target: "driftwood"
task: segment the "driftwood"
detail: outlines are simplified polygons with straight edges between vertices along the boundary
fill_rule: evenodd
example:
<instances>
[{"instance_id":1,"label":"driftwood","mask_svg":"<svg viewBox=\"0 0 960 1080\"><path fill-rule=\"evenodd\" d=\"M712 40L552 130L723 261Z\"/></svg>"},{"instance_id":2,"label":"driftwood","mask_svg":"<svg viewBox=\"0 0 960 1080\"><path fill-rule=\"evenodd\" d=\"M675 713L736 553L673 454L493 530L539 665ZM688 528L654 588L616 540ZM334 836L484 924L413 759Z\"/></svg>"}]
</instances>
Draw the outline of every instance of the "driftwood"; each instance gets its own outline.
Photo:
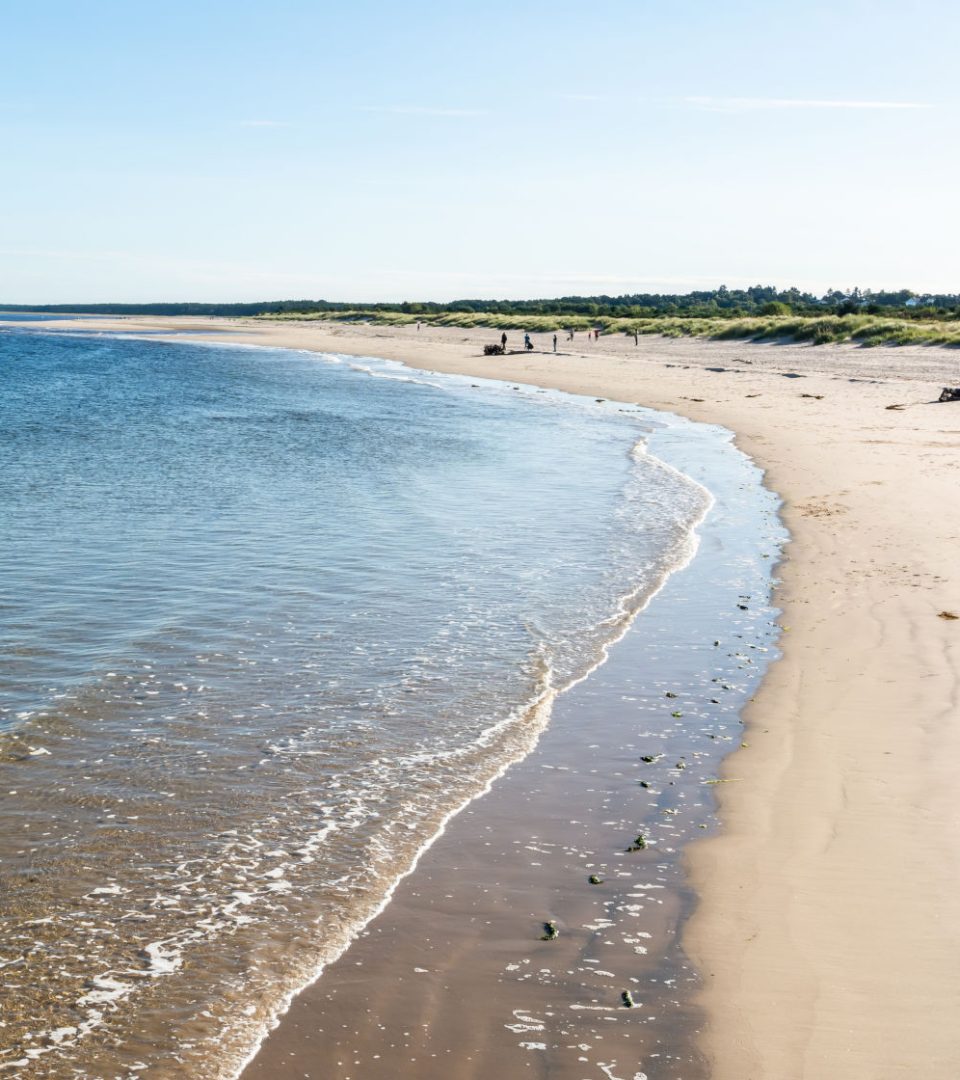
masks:
<instances>
[{"instance_id":1,"label":"driftwood","mask_svg":"<svg viewBox=\"0 0 960 1080\"><path fill-rule=\"evenodd\" d=\"M505 351L503 346L498 344L488 344L484 346L484 355L503 355Z\"/></svg>"},{"instance_id":2,"label":"driftwood","mask_svg":"<svg viewBox=\"0 0 960 1080\"><path fill-rule=\"evenodd\" d=\"M960 401L960 387L948 388L950 387L944 387L938 400L939 402L956 401Z\"/></svg>"}]
</instances>

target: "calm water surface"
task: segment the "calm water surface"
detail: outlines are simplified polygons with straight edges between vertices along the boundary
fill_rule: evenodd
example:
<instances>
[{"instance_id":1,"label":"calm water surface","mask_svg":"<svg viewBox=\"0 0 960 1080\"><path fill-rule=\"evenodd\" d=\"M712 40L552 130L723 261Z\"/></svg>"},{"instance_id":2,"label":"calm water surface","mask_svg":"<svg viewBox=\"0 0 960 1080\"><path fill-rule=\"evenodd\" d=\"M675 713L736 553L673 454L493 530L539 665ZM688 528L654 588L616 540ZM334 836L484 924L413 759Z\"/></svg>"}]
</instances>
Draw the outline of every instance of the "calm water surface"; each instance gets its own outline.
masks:
<instances>
[{"instance_id":1,"label":"calm water surface","mask_svg":"<svg viewBox=\"0 0 960 1080\"><path fill-rule=\"evenodd\" d=\"M274 350L0 330L0 890L0 1074L29 1077L230 1076L290 992L341 952L447 817L533 744L556 692L589 672L646 598L693 550L692 529L710 504L706 490L637 447L653 417L552 394L413 375L397 365Z\"/></svg>"}]
</instances>

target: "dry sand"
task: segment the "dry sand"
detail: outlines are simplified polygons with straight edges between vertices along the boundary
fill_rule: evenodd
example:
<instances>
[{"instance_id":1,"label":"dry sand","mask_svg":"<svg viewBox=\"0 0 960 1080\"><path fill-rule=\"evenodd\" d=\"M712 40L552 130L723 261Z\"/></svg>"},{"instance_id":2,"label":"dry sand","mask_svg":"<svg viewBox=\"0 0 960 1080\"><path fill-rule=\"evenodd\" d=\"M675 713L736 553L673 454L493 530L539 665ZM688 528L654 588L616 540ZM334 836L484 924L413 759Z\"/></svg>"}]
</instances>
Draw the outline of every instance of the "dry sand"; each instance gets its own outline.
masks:
<instances>
[{"instance_id":1,"label":"dry sand","mask_svg":"<svg viewBox=\"0 0 960 1080\"><path fill-rule=\"evenodd\" d=\"M84 323L85 328L209 327L238 341L399 359L416 367L500 378L660 408L728 427L784 499L783 516L792 536L777 598L784 611L784 650L747 712L746 746L727 759L725 775L738 781L719 788L722 832L689 850L689 873L701 901L685 932L685 945L703 974L702 1003L708 1019L701 1043L715 1080L881 1080L904 1077L944 1080L960 1075L960 963L960 803L954 791L960 752L960 624L940 612L960 613L960 403L933 404L942 385L960 385L960 353L943 349L774 346L648 338L559 341L560 355L539 352L488 358L478 354L500 331L364 327L318 323L260 325L235 321L131 319Z\"/></svg>"}]
</instances>

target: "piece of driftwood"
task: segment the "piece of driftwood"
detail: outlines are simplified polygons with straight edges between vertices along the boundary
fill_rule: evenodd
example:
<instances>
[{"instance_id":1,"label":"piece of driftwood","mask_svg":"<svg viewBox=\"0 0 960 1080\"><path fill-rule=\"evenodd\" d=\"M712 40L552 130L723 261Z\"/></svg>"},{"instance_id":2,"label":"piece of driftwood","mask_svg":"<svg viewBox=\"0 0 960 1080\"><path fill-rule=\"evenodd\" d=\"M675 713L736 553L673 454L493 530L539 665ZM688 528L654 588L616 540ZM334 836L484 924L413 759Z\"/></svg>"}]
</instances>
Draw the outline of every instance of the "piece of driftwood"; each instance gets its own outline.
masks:
<instances>
[{"instance_id":1,"label":"piece of driftwood","mask_svg":"<svg viewBox=\"0 0 960 1080\"><path fill-rule=\"evenodd\" d=\"M960 387L944 387L938 400L939 402L956 401L960 401Z\"/></svg>"}]
</instances>

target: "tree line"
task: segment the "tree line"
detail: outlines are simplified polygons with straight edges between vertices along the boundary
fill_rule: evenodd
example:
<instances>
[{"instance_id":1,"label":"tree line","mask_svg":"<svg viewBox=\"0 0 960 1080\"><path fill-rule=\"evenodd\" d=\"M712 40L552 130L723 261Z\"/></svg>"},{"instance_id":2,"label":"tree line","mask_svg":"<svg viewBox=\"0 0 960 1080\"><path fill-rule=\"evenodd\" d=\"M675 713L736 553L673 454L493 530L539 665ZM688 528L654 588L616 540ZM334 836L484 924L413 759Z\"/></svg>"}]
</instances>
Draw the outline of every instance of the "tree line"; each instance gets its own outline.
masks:
<instances>
[{"instance_id":1,"label":"tree line","mask_svg":"<svg viewBox=\"0 0 960 1080\"><path fill-rule=\"evenodd\" d=\"M809 315L866 313L911 318L960 317L960 294L924 294L905 289L895 291L847 290L830 289L820 296L794 288L784 289L759 285L743 289L729 289L723 285L713 290L699 290L681 294L641 293L619 295L569 296L551 299L513 300L465 299L445 303L418 301L364 303L317 300L287 300L240 303L206 303L184 302L23 305L13 304L0 306L0 310L57 314L124 315L237 316L323 314L362 317L364 313L397 313L427 316L460 313L511 315L564 315L651 318L670 316L713 318L737 318L754 315Z\"/></svg>"}]
</instances>

